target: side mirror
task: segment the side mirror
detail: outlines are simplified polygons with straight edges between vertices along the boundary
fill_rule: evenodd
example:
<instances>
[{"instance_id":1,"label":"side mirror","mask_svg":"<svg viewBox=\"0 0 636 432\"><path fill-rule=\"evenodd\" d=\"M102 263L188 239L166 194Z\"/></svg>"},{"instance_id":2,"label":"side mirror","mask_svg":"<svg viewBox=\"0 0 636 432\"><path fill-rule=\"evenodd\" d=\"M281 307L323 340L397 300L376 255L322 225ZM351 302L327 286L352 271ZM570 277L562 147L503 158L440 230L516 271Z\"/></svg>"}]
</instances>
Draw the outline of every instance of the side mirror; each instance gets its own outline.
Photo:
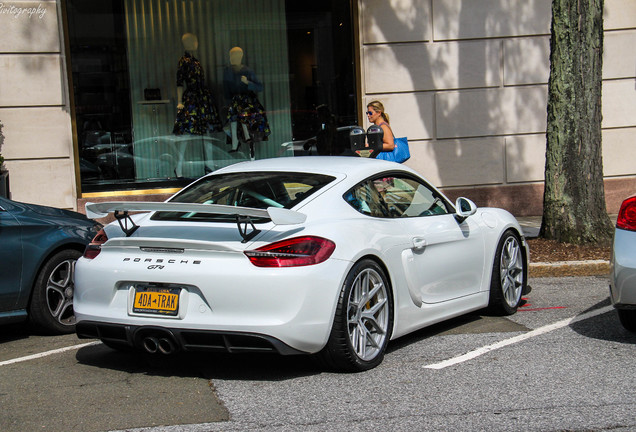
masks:
<instances>
[{"instance_id":1,"label":"side mirror","mask_svg":"<svg viewBox=\"0 0 636 432\"><path fill-rule=\"evenodd\" d=\"M459 197L456 201L455 205L456 211L455 216L456 220L460 223L470 216L474 215L477 210L477 206L472 201L468 199L463 197Z\"/></svg>"}]
</instances>

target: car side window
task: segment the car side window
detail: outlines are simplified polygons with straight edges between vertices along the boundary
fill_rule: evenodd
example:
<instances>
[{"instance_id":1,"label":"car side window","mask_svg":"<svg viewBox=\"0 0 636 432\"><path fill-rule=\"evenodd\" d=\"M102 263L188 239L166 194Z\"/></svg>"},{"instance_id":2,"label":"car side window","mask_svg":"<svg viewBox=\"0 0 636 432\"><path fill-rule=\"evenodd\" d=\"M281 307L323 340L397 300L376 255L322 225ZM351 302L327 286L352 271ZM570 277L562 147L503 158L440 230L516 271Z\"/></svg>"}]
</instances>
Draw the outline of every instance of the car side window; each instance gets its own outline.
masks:
<instances>
[{"instance_id":1,"label":"car side window","mask_svg":"<svg viewBox=\"0 0 636 432\"><path fill-rule=\"evenodd\" d=\"M425 184L412 178L403 176L384 176L362 182L347 193L344 197L350 205L360 212L369 216L389 218L420 217L451 213L449 207L441 195Z\"/></svg>"},{"instance_id":2,"label":"car side window","mask_svg":"<svg viewBox=\"0 0 636 432\"><path fill-rule=\"evenodd\" d=\"M403 207L403 213L402 217L417 217L447 214L451 212L450 208L442 196L429 186L425 184L410 178L404 178L399 180L400 185L403 191L402 194L407 197L408 205Z\"/></svg>"},{"instance_id":3,"label":"car side window","mask_svg":"<svg viewBox=\"0 0 636 432\"><path fill-rule=\"evenodd\" d=\"M382 200L379 192L375 189L372 181L366 181L361 183L345 194L344 198L351 206L361 213L373 217L389 217L389 213L386 204Z\"/></svg>"}]
</instances>

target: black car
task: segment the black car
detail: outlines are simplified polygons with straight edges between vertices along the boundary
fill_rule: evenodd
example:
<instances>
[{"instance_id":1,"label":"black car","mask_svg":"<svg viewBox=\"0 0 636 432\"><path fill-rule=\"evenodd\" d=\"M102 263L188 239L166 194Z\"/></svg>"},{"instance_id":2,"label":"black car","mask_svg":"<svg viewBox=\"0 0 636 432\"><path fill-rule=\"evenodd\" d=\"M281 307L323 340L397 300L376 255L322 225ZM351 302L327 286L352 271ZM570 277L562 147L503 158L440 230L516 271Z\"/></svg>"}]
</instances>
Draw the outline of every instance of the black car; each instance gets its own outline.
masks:
<instances>
[{"instance_id":1,"label":"black car","mask_svg":"<svg viewBox=\"0 0 636 432\"><path fill-rule=\"evenodd\" d=\"M74 269L77 258L81 256L86 246L102 226L80 213L44 206L22 203L0 197L0 324L12 323L27 320L39 331L51 334L70 333L74 331L75 319L73 311Z\"/></svg>"}]
</instances>

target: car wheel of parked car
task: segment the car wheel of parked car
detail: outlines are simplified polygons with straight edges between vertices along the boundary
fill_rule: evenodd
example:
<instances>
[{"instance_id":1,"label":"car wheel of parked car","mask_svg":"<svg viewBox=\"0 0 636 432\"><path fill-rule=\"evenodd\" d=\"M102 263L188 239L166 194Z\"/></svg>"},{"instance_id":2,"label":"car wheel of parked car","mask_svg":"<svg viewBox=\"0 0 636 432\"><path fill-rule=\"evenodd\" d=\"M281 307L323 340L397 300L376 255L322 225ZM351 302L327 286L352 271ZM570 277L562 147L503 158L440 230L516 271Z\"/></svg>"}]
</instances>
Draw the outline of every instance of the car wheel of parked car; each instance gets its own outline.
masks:
<instances>
[{"instance_id":1,"label":"car wheel of parked car","mask_svg":"<svg viewBox=\"0 0 636 432\"><path fill-rule=\"evenodd\" d=\"M636 310L631 309L617 309L619 319L624 328L631 332L636 332Z\"/></svg>"},{"instance_id":2,"label":"car wheel of parked car","mask_svg":"<svg viewBox=\"0 0 636 432\"><path fill-rule=\"evenodd\" d=\"M527 276L527 269L525 269L526 260L524 259L520 240L517 234L509 230L504 233L497 248L493 265L490 292L490 298L488 308L489 312L500 315L510 315L515 313L521 301L522 292L525 285L525 279Z\"/></svg>"},{"instance_id":3,"label":"car wheel of parked car","mask_svg":"<svg viewBox=\"0 0 636 432\"><path fill-rule=\"evenodd\" d=\"M75 250L64 250L55 254L45 262L38 274L34 284L29 313L32 322L38 330L48 333L70 333L74 331L75 319L73 308L74 280L75 263L82 253Z\"/></svg>"},{"instance_id":4,"label":"car wheel of parked car","mask_svg":"<svg viewBox=\"0 0 636 432\"><path fill-rule=\"evenodd\" d=\"M378 264L371 260L362 260L355 265L348 275L341 291L330 336L327 345L321 352L322 359L330 366L339 370L362 371L374 368L382 362L385 350L391 335L393 320L393 303L387 278L384 272Z\"/></svg>"}]
</instances>

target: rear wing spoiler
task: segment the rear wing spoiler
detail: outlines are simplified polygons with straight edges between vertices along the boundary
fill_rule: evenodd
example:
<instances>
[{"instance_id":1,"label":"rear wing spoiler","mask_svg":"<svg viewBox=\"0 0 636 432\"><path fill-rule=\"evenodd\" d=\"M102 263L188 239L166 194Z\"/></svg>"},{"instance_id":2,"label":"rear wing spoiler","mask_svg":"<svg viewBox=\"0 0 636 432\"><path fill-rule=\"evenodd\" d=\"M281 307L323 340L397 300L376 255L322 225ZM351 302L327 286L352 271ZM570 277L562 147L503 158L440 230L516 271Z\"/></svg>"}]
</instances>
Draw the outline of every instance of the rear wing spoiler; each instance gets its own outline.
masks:
<instances>
[{"instance_id":1,"label":"rear wing spoiler","mask_svg":"<svg viewBox=\"0 0 636 432\"><path fill-rule=\"evenodd\" d=\"M261 232L255 228L251 218L264 218L269 219L276 225L292 225L304 223L306 219L305 214L283 208L271 207L264 209L260 209L212 204L183 203L169 202L148 202L120 201L118 202L86 203L86 216L93 219L106 217L109 213L113 213L124 233L128 237L136 231L138 227L131 218L129 212L168 211L173 212L196 213L219 214L235 216L238 229L245 243Z\"/></svg>"}]
</instances>

